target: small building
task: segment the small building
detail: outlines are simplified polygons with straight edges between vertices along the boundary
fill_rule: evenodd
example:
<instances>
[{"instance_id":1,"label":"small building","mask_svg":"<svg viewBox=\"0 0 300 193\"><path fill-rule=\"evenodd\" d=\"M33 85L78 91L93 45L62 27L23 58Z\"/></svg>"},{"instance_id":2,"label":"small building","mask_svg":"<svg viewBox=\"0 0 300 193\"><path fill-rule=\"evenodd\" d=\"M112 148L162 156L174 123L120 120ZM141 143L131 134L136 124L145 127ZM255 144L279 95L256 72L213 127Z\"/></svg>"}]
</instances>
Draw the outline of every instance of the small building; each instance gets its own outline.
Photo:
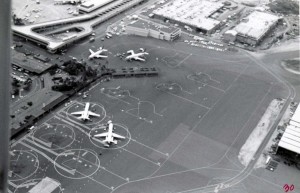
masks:
<instances>
[{"instance_id":1,"label":"small building","mask_svg":"<svg viewBox=\"0 0 300 193\"><path fill-rule=\"evenodd\" d=\"M223 35L224 40L228 42L234 42L236 39L236 37L238 33L234 30L230 30L226 31Z\"/></svg>"},{"instance_id":2,"label":"small building","mask_svg":"<svg viewBox=\"0 0 300 193\"><path fill-rule=\"evenodd\" d=\"M133 35L136 35L146 37L152 37L158 39L170 41L172 41L176 39L181 36L181 29L176 27L160 25L156 25L150 22L145 21L141 20L139 20L132 22L126 26L126 33Z\"/></svg>"},{"instance_id":3,"label":"small building","mask_svg":"<svg viewBox=\"0 0 300 193\"><path fill-rule=\"evenodd\" d=\"M241 23L240 23L233 29L238 33L236 39L236 40L240 42L255 46L261 42L263 38L267 35L269 31L275 27L280 18L277 16L269 13L257 11L255 11L245 18L242 19Z\"/></svg>"}]
</instances>

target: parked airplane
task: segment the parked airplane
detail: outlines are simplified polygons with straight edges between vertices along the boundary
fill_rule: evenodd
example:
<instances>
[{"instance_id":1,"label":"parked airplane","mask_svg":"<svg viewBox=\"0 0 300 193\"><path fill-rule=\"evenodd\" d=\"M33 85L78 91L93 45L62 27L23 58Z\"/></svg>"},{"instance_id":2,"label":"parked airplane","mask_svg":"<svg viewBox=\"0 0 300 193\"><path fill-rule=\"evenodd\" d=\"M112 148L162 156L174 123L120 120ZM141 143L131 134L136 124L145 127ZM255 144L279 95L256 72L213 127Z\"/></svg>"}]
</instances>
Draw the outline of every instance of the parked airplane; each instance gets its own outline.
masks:
<instances>
[{"instance_id":1,"label":"parked airplane","mask_svg":"<svg viewBox=\"0 0 300 193\"><path fill-rule=\"evenodd\" d=\"M149 55L149 53L145 52L146 51L142 48L140 48L140 51L142 52L138 53L134 53L134 51L132 50L127 51L128 54L131 54L125 58L128 62L128 60L131 61L132 59L141 61L145 61L145 59L140 57L144 57L145 55Z\"/></svg>"},{"instance_id":2,"label":"parked airplane","mask_svg":"<svg viewBox=\"0 0 300 193\"><path fill-rule=\"evenodd\" d=\"M104 47L100 47L99 50L98 50L95 52L90 49L89 50L90 52L89 59L98 58L106 58L109 56L101 55L102 52L105 52L109 50L102 48Z\"/></svg>"},{"instance_id":3,"label":"parked airplane","mask_svg":"<svg viewBox=\"0 0 300 193\"><path fill-rule=\"evenodd\" d=\"M77 118L84 121L90 120L89 116L101 117L99 116L101 115L92 112L90 111L89 110L90 104L88 101L85 106L85 107L84 111L80 111L71 113L73 115L81 115L81 116Z\"/></svg>"},{"instance_id":4,"label":"parked airplane","mask_svg":"<svg viewBox=\"0 0 300 193\"><path fill-rule=\"evenodd\" d=\"M116 144L117 144L117 140L113 139L116 138L121 139L125 139L125 137L120 135L113 132L114 128L114 125L111 120L109 121L108 121L106 126L104 126L105 131L108 127L108 132L103 133L94 135L94 136L92 137L97 138L105 137L105 140L101 142L103 142L109 144L113 143Z\"/></svg>"}]
</instances>

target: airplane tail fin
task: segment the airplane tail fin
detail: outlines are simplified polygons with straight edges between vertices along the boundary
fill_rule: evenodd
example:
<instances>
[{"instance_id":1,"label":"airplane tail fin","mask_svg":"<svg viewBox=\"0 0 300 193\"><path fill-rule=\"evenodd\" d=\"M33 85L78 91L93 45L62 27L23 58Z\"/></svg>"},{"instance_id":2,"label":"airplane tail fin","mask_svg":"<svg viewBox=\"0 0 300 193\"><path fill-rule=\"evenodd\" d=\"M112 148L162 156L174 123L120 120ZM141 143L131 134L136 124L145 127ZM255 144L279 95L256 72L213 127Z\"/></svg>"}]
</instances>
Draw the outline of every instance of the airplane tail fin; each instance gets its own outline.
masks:
<instances>
[{"instance_id":1,"label":"airplane tail fin","mask_svg":"<svg viewBox=\"0 0 300 193\"><path fill-rule=\"evenodd\" d=\"M89 50L91 54L94 54L96 52L93 52L90 48Z\"/></svg>"},{"instance_id":2,"label":"airplane tail fin","mask_svg":"<svg viewBox=\"0 0 300 193\"><path fill-rule=\"evenodd\" d=\"M109 147L108 141L107 140L103 140L102 143L105 147Z\"/></svg>"},{"instance_id":3,"label":"airplane tail fin","mask_svg":"<svg viewBox=\"0 0 300 193\"><path fill-rule=\"evenodd\" d=\"M129 54L132 55L134 54L134 51L132 50L130 50L126 52Z\"/></svg>"},{"instance_id":4,"label":"airplane tail fin","mask_svg":"<svg viewBox=\"0 0 300 193\"><path fill-rule=\"evenodd\" d=\"M101 50L105 52L105 51L109 51L103 47L105 46L101 46L100 48L99 46L99 50Z\"/></svg>"}]
</instances>

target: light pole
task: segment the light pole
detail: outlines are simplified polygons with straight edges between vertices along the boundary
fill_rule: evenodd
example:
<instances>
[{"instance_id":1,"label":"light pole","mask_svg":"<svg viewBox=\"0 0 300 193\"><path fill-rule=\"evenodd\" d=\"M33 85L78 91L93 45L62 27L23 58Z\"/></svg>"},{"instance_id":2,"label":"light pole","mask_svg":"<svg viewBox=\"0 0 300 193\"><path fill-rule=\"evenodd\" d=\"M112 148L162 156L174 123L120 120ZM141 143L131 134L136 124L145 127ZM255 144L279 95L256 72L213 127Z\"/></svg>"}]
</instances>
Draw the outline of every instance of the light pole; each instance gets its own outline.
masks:
<instances>
[{"instance_id":1,"label":"light pole","mask_svg":"<svg viewBox=\"0 0 300 193\"><path fill-rule=\"evenodd\" d=\"M11 14L10 10L11 6L11 0L1 0L0 3L0 51L0 64L1 68L0 73L0 110L1 108L0 115L0 149L0 193L7 193L7 185L8 177L7 177L9 166L9 153L8 153L10 133L9 126L9 105L10 101L9 98L10 90L9 71L11 63L10 62L10 50L11 28Z\"/></svg>"}]
</instances>

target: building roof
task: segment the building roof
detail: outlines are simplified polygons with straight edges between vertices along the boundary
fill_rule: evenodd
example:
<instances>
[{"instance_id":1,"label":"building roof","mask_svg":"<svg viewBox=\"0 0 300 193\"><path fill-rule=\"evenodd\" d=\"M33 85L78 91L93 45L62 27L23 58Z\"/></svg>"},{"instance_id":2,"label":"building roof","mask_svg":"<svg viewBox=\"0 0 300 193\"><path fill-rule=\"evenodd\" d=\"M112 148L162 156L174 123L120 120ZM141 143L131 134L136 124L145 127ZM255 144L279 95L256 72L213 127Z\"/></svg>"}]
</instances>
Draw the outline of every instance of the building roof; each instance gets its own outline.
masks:
<instances>
[{"instance_id":1,"label":"building roof","mask_svg":"<svg viewBox=\"0 0 300 193\"><path fill-rule=\"evenodd\" d=\"M295 126L295 127L299 127L300 129L300 123L298 122L296 122L292 120L290 120L289 124Z\"/></svg>"},{"instance_id":2,"label":"building roof","mask_svg":"<svg viewBox=\"0 0 300 193\"><path fill-rule=\"evenodd\" d=\"M278 146L288 150L294 152L298 154L300 154L300 128L298 127L292 126L294 125L288 125L286 129L278 145Z\"/></svg>"},{"instance_id":3,"label":"building roof","mask_svg":"<svg viewBox=\"0 0 300 193\"><path fill-rule=\"evenodd\" d=\"M268 13L257 11L253 11L250 15L243 19L244 20L233 29L238 32L239 35L247 36L254 39L258 40L265 35L270 28L279 20L279 17L275 15Z\"/></svg>"},{"instance_id":4,"label":"building roof","mask_svg":"<svg viewBox=\"0 0 300 193\"><path fill-rule=\"evenodd\" d=\"M149 30L162 31L160 32L170 33L170 34L179 31L177 30L181 30L179 28L171 26L157 25L153 24L153 23L142 20L137 20L137 21L130 23L128 26L144 29Z\"/></svg>"},{"instance_id":5,"label":"building roof","mask_svg":"<svg viewBox=\"0 0 300 193\"><path fill-rule=\"evenodd\" d=\"M237 34L237 31L233 30L228 30L223 34L228 34L234 36L238 35Z\"/></svg>"},{"instance_id":6,"label":"building roof","mask_svg":"<svg viewBox=\"0 0 300 193\"><path fill-rule=\"evenodd\" d=\"M293 115L291 119L291 120L300 124L300 106L299 104Z\"/></svg>"},{"instance_id":7,"label":"building roof","mask_svg":"<svg viewBox=\"0 0 300 193\"><path fill-rule=\"evenodd\" d=\"M79 6L79 10L82 10L86 12L90 12L103 6L115 0L88 0L86 1Z\"/></svg>"},{"instance_id":8,"label":"building roof","mask_svg":"<svg viewBox=\"0 0 300 193\"><path fill-rule=\"evenodd\" d=\"M165 4L161 9L154 10L153 13L164 17L184 23L188 25L209 31L216 27L218 24L219 26L220 21L210 18L208 17L210 16L218 10L224 6L224 4L219 2L212 2L205 0L200 1L198 0L174 0L169 3Z\"/></svg>"},{"instance_id":9,"label":"building roof","mask_svg":"<svg viewBox=\"0 0 300 193\"><path fill-rule=\"evenodd\" d=\"M30 56L26 56L22 53L20 53L14 50L12 50L12 64L13 64L31 72L39 74L43 73L45 71L53 66L55 64L44 62L39 62L35 59L34 59Z\"/></svg>"},{"instance_id":10,"label":"building roof","mask_svg":"<svg viewBox=\"0 0 300 193\"><path fill-rule=\"evenodd\" d=\"M47 193L51 193L57 188L60 186L60 183L48 177L47 177L43 179L30 190L29 189L29 193L42 193L40 192Z\"/></svg>"}]
</instances>

